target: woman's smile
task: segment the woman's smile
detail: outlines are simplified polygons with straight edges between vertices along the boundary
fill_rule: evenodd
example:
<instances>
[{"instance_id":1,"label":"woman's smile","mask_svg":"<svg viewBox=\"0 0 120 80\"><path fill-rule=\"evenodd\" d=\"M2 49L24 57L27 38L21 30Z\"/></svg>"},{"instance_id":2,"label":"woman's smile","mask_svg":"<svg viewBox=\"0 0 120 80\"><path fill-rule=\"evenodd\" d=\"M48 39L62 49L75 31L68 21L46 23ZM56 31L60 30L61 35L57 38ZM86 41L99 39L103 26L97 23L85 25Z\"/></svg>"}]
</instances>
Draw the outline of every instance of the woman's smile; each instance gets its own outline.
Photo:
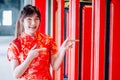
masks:
<instances>
[{"instance_id":1,"label":"woman's smile","mask_svg":"<svg viewBox=\"0 0 120 80\"><path fill-rule=\"evenodd\" d=\"M30 29L36 29L38 27L34 26L29 26Z\"/></svg>"}]
</instances>

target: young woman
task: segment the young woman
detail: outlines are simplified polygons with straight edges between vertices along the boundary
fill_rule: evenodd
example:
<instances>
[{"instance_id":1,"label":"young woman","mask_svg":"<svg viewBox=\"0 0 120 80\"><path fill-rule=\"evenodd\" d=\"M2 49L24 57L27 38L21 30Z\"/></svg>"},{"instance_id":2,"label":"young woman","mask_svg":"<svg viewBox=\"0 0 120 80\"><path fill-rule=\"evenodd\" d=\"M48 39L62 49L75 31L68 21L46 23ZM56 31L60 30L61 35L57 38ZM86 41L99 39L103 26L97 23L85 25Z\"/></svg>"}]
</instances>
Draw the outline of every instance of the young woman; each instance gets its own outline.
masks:
<instances>
[{"instance_id":1,"label":"young woman","mask_svg":"<svg viewBox=\"0 0 120 80\"><path fill-rule=\"evenodd\" d=\"M73 40L71 40L68 38L64 41L60 49L58 50L56 44L50 36L44 34L39 32L39 28L41 20L41 15L39 10L34 6L30 5L26 5L23 9L24 10L21 10L19 18L17 22L16 29L16 37L10 44L8 50L7 56L9 61L10 61L14 76L19 80L51 80L50 70L49 69L51 64L53 70L57 70L59 67L60 66L65 54L65 52L68 48L72 46Z\"/></svg>"}]
</instances>

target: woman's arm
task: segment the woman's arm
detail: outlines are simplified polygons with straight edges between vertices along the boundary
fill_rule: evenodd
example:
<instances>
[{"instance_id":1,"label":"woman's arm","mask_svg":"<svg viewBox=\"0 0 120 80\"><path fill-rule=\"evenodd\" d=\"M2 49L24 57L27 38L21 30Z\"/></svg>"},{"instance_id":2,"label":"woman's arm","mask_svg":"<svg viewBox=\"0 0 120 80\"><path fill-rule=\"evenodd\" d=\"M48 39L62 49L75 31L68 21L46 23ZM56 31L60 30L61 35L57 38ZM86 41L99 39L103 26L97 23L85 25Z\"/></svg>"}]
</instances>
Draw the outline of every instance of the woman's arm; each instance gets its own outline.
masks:
<instances>
[{"instance_id":1,"label":"woman's arm","mask_svg":"<svg viewBox=\"0 0 120 80\"><path fill-rule=\"evenodd\" d=\"M61 48L59 52L57 53L59 54L52 55L51 58L51 63L52 67L54 70L58 70L58 69L62 62L65 54L65 49L63 49Z\"/></svg>"},{"instance_id":2,"label":"woman's arm","mask_svg":"<svg viewBox=\"0 0 120 80\"><path fill-rule=\"evenodd\" d=\"M19 65L18 61L16 60L11 60L11 62L10 62L13 72L13 76L14 74L15 78L18 78L22 76L25 71L26 71L30 64L32 60L33 59L26 58L26 59L23 63Z\"/></svg>"},{"instance_id":3,"label":"woman's arm","mask_svg":"<svg viewBox=\"0 0 120 80\"><path fill-rule=\"evenodd\" d=\"M62 62L65 54L65 52L67 49L72 47L73 43L73 42L78 41L80 40L70 40L68 37L63 43L59 50L57 55L52 55L51 58L51 64L53 69L56 70L58 69Z\"/></svg>"}]
</instances>

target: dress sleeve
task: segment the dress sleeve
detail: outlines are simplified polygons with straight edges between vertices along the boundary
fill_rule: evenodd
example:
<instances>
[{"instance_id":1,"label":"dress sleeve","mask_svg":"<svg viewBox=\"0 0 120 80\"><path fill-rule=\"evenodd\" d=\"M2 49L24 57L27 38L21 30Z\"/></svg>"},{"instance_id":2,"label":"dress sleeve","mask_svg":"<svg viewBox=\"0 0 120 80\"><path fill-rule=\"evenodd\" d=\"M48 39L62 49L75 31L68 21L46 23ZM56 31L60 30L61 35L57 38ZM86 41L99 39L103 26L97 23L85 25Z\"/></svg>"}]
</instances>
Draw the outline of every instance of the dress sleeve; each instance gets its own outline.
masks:
<instances>
[{"instance_id":1,"label":"dress sleeve","mask_svg":"<svg viewBox=\"0 0 120 80\"><path fill-rule=\"evenodd\" d=\"M18 60L18 56L19 50L17 46L13 41L12 44L11 42L8 48L7 55L7 57L9 61L14 60Z\"/></svg>"},{"instance_id":2,"label":"dress sleeve","mask_svg":"<svg viewBox=\"0 0 120 80\"><path fill-rule=\"evenodd\" d=\"M57 53L58 52L58 48L56 43L52 38L51 40L51 53L52 55Z\"/></svg>"}]
</instances>

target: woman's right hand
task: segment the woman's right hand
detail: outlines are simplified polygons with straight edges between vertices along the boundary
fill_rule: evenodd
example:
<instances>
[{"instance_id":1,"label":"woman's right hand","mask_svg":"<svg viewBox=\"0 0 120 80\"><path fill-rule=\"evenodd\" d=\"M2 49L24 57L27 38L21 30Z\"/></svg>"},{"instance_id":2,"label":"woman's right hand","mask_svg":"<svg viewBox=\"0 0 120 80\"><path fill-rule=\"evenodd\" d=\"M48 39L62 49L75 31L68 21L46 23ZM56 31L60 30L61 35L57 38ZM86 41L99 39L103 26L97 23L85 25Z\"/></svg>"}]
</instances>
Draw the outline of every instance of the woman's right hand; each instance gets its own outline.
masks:
<instances>
[{"instance_id":1,"label":"woman's right hand","mask_svg":"<svg viewBox=\"0 0 120 80\"><path fill-rule=\"evenodd\" d=\"M26 59L25 59L23 63L19 64L20 63L16 60L11 60L11 64L14 74L14 75L16 78L20 78L25 72L29 66L32 60L38 56L40 51L43 51L47 49L45 48L38 48L37 45L34 45L28 53L28 55Z\"/></svg>"},{"instance_id":2,"label":"woman's right hand","mask_svg":"<svg viewBox=\"0 0 120 80\"><path fill-rule=\"evenodd\" d=\"M37 47L36 43L31 49L28 54L28 58L32 59L36 58L39 54L40 51L43 51L47 49L45 48L37 48Z\"/></svg>"}]
</instances>

